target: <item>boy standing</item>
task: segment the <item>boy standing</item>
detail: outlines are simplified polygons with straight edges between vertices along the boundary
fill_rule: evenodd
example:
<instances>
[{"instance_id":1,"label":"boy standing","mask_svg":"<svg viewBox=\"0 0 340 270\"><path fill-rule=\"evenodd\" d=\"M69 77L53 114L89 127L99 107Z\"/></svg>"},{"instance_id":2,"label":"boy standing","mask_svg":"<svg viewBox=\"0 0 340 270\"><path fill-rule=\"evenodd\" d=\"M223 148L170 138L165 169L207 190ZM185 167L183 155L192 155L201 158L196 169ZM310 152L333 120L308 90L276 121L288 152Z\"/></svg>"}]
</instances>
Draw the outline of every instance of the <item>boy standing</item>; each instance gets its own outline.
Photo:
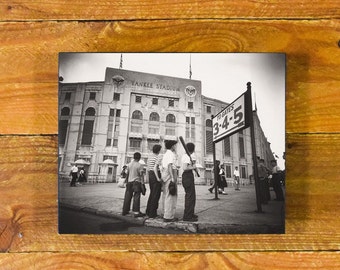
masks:
<instances>
[{"instance_id":1,"label":"boy standing","mask_svg":"<svg viewBox=\"0 0 340 270\"><path fill-rule=\"evenodd\" d=\"M194 222L198 221L198 216L194 214L195 203L196 201L196 196L194 178L193 172L196 168L195 162L191 163L190 157L186 154L185 153L182 157L183 174L182 175L182 184L184 188L185 192L185 199L184 210L183 221L189 221ZM187 143L187 148L189 151L190 155L194 154L195 146L193 143Z\"/></svg>"},{"instance_id":2,"label":"boy standing","mask_svg":"<svg viewBox=\"0 0 340 270\"><path fill-rule=\"evenodd\" d=\"M171 222L179 220L175 217L177 198L177 194L173 195L170 194L169 189L170 182L174 182L177 187L177 176L176 157L175 152L177 141L166 141L165 143L166 151L163 157L162 162L162 170L161 174L163 182L163 191L164 209L164 213L163 220L166 222Z\"/></svg>"},{"instance_id":3,"label":"boy standing","mask_svg":"<svg viewBox=\"0 0 340 270\"><path fill-rule=\"evenodd\" d=\"M124 199L122 215L126 215L129 213L131 204L132 196L133 198L133 205L132 210L134 214L134 217L142 217L146 215L140 212L140 199L142 190L141 186L144 182L144 170L143 165L139 163L141 156L139 152L134 153L134 158L128 166L127 179L126 189Z\"/></svg>"}]
</instances>

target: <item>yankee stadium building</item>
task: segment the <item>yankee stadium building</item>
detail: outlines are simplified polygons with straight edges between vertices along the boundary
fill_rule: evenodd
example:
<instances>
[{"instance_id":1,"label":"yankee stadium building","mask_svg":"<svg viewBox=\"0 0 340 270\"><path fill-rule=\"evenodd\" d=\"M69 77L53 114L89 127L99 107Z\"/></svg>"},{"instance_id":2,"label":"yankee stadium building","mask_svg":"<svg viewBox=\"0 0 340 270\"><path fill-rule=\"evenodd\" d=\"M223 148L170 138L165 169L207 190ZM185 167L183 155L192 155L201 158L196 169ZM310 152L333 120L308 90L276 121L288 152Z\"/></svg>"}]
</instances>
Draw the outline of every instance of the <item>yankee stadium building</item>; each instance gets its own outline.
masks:
<instances>
[{"instance_id":1,"label":"yankee stadium building","mask_svg":"<svg viewBox=\"0 0 340 270\"><path fill-rule=\"evenodd\" d=\"M187 142L193 142L196 146L195 151L197 166L200 172L200 178L195 179L197 184L210 184L212 178L213 156L213 135L212 118L229 104L202 95L201 81L138 72L121 69L106 68L105 81L78 83L59 83L59 173L60 179L68 178L72 164L84 167L87 173L89 182L116 182L123 166L131 161L134 152L140 152L145 164L154 144L161 144L164 152L164 140L177 140L180 135ZM253 174L250 132L249 128L224 139L216 145L216 159L220 160L225 169L227 180L232 181L232 172L235 166L239 167L241 180L245 183L250 183ZM266 138L260 125L256 110L253 113L257 156L263 158L268 166L273 156L269 143ZM179 162L184 152L183 147L178 142L177 153Z\"/></svg>"}]
</instances>

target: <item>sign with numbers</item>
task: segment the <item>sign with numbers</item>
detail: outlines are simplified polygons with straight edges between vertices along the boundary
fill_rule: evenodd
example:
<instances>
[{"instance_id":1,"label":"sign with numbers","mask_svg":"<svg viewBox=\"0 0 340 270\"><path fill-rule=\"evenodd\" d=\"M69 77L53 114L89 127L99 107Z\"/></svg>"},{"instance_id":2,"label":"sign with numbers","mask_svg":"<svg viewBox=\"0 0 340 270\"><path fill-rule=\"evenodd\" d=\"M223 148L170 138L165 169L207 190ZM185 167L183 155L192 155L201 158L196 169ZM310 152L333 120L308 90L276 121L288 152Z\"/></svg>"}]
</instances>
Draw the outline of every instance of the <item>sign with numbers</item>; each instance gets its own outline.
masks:
<instances>
[{"instance_id":1,"label":"sign with numbers","mask_svg":"<svg viewBox=\"0 0 340 270\"><path fill-rule=\"evenodd\" d=\"M213 125L213 142L215 143L221 140L227 136L229 136L237 132L242 129L249 127L249 116L250 118L252 113L251 100L249 103L249 98L250 92L247 91L229 105L212 119Z\"/></svg>"}]
</instances>

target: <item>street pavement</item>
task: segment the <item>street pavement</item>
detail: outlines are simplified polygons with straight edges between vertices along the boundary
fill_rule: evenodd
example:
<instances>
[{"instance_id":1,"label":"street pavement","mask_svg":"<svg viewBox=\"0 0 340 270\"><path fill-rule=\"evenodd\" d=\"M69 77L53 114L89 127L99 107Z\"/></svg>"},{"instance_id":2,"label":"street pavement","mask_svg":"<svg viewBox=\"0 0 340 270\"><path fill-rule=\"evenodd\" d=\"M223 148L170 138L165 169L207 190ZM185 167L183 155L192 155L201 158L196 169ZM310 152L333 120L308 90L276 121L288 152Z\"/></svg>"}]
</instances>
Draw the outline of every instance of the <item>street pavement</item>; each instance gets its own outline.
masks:
<instances>
[{"instance_id":1,"label":"street pavement","mask_svg":"<svg viewBox=\"0 0 340 270\"><path fill-rule=\"evenodd\" d=\"M125 188L118 187L116 183L79 184L75 187L70 187L68 182L59 182L59 202L60 206L79 211L94 213L101 216L117 218L125 221L131 223L154 227L185 231L189 233L240 234L263 234L284 233L285 215L284 202L274 200L275 194L271 191L272 200L266 205L262 205L262 213L258 213L257 209L255 189L254 185L249 185L241 186L241 191L236 191L235 188L230 186L224 189L229 195L218 194L219 200L214 199L216 194L208 192L209 186L201 185L196 185L196 203L195 212L198 216L198 222L187 222L182 220L184 208L184 198L185 194L182 186L178 185L178 198L176 210L176 216L180 220L176 222L164 222L162 218L135 218L131 215L121 216ZM141 196L141 212L145 213L147 201L149 194L149 188L147 183L147 191L145 196ZM162 215L162 196L157 214Z\"/></svg>"},{"instance_id":2,"label":"street pavement","mask_svg":"<svg viewBox=\"0 0 340 270\"><path fill-rule=\"evenodd\" d=\"M108 217L98 215L90 213L83 211L78 211L66 208L61 207L59 210L59 217L60 221L58 230L60 234L180 234L178 233L184 234L187 232L177 230L154 227L149 226L147 227L139 224L129 223L120 219L118 219L112 216Z\"/></svg>"}]
</instances>

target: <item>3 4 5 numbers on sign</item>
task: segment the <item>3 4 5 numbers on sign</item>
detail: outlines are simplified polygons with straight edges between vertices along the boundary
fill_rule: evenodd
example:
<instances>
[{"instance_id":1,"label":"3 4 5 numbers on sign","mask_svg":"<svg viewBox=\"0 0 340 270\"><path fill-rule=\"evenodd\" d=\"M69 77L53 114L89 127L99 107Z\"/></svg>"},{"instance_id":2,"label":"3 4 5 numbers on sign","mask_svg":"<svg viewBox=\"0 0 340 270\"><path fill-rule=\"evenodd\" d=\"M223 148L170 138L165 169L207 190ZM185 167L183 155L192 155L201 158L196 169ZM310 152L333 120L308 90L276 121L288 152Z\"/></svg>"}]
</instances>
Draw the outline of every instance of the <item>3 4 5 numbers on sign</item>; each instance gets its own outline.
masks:
<instances>
[{"instance_id":1,"label":"3 4 5 numbers on sign","mask_svg":"<svg viewBox=\"0 0 340 270\"><path fill-rule=\"evenodd\" d=\"M245 99L243 94L236 100L217 115L213 120L213 142L220 140L229 135L236 132L241 129L245 127Z\"/></svg>"}]
</instances>

